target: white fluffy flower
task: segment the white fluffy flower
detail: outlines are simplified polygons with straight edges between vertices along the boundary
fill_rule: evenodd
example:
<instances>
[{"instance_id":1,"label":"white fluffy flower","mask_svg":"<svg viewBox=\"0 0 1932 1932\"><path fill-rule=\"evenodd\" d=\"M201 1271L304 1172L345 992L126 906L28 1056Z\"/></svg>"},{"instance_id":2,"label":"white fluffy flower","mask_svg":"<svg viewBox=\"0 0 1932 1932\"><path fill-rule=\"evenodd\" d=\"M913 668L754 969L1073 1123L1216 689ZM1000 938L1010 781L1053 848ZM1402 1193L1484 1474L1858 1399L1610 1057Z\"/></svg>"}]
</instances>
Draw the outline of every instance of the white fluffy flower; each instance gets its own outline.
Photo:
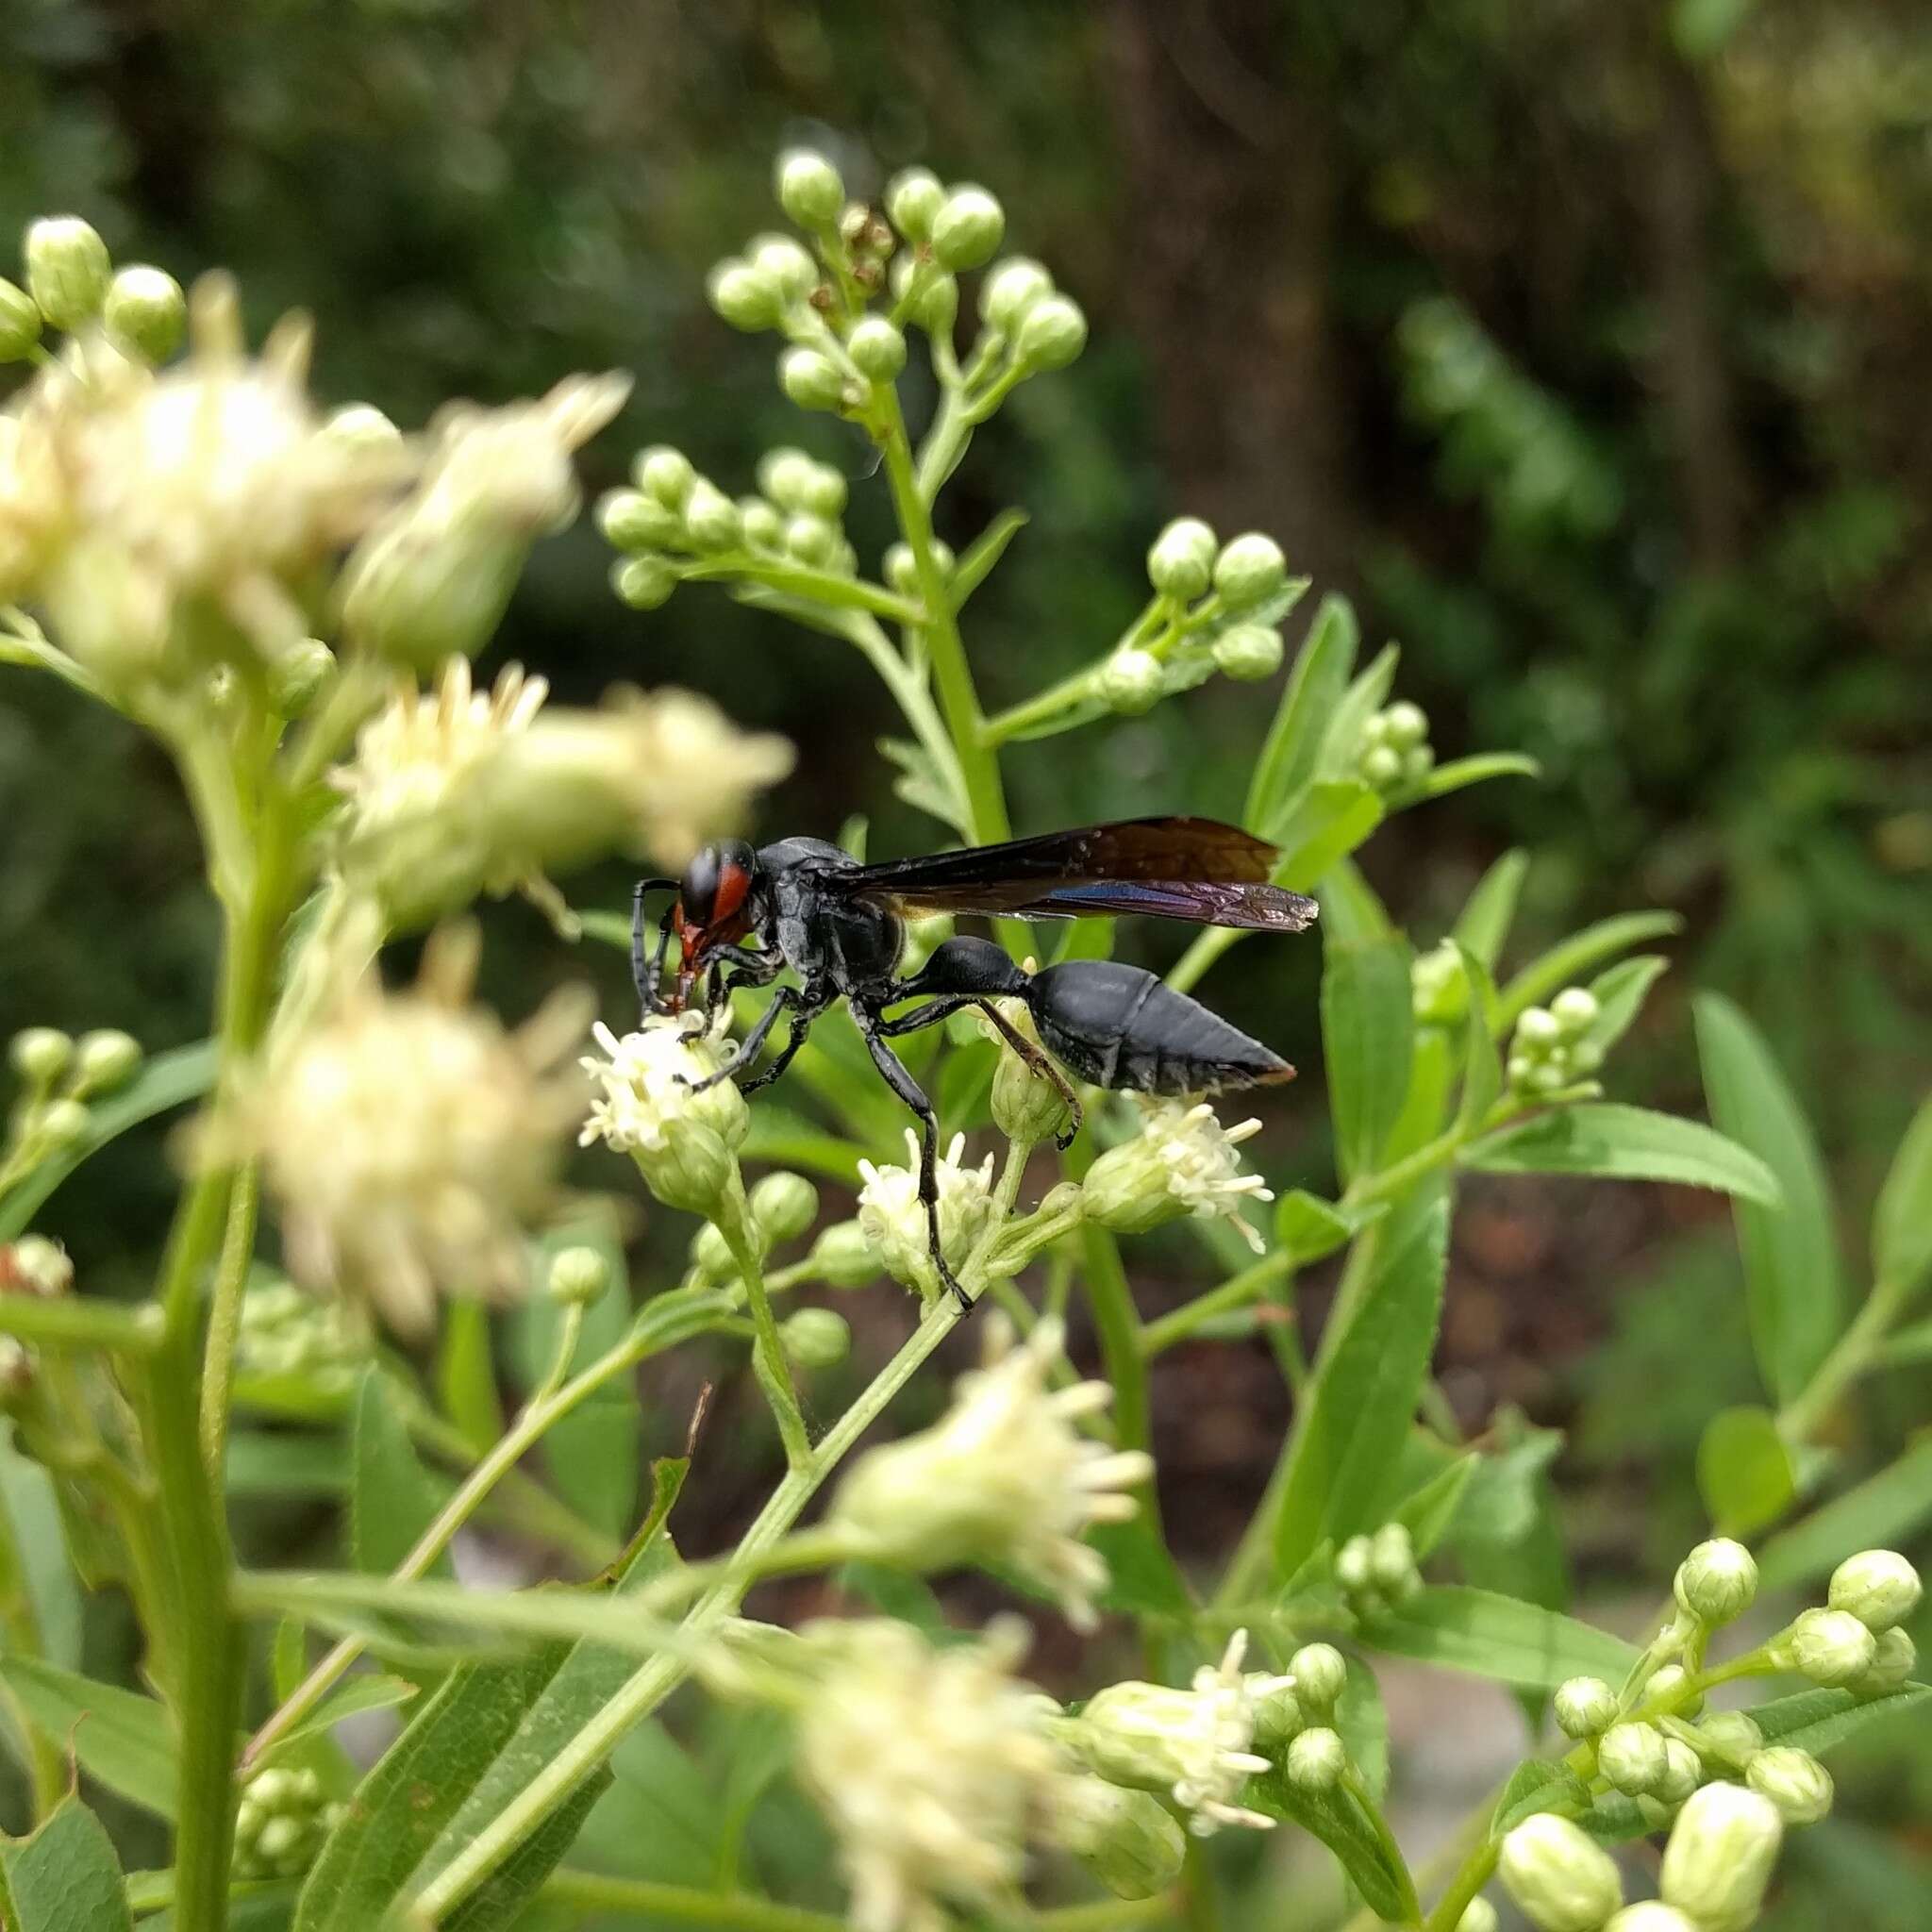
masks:
<instances>
[{"instance_id":1,"label":"white fluffy flower","mask_svg":"<svg viewBox=\"0 0 1932 1932\"><path fill-rule=\"evenodd\" d=\"M1239 1211L1247 1201L1266 1202L1274 1198L1258 1175L1241 1174L1238 1147L1261 1128L1254 1118L1224 1129L1209 1104L1160 1099L1141 1101L1144 1120L1141 1134L1095 1160L1082 1188L1086 1213L1105 1226L1123 1232L1141 1232L1185 1215L1228 1218L1258 1254L1260 1238Z\"/></svg>"},{"instance_id":2,"label":"white fluffy flower","mask_svg":"<svg viewBox=\"0 0 1932 1932\"><path fill-rule=\"evenodd\" d=\"M1226 1825L1271 1829L1274 1819L1236 1803L1249 1775L1268 1769L1268 1759L1252 1751L1258 1707L1276 1692L1292 1687L1292 1677L1241 1674L1248 1633L1234 1632L1219 1665L1202 1665L1188 1690L1129 1680L1098 1691L1061 1730L1067 1741L1096 1773L1115 1783L1169 1792L1199 1837Z\"/></svg>"},{"instance_id":3,"label":"white fluffy flower","mask_svg":"<svg viewBox=\"0 0 1932 1932\"><path fill-rule=\"evenodd\" d=\"M927 1217L918 1191L919 1140L911 1128L905 1131L909 1163L904 1167L858 1162L863 1184L858 1198L858 1224L879 1265L902 1285L917 1289L929 1301L941 1291L930 1257ZM992 1197L993 1158L989 1154L977 1168L961 1164L966 1136L957 1134L936 1167L941 1250L950 1267L960 1268L990 1226L996 1209Z\"/></svg>"},{"instance_id":4,"label":"white fluffy flower","mask_svg":"<svg viewBox=\"0 0 1932 1932\"><path fill-rule=\"evenodd\" d=\"M399 1333L420 1336L432 1323L437 1291L503 1299L522 1293L528 1284L525 1232L554 1202L556 1176L581 1098L578 1081L558 1065L582 1024L577 998L560 997L513 1035L486 1008L468 1005L475 963L474 932L444 932L430 942L415 990L386 994L372 974L361 980L319 1024L277 1044L242 1112L241 1127L281 1207L290 1265L311 1285L347 1285L366 1292Z\"/></svg>"},{"instance_id":5,"label":"white fluffy flower","mask_svg":"<svg viewBox=\"0 0 1932 1932\"><path fill-rule=\"evenodd\" d=\"M1152 1458L1140 1451L1115 1452L1076 1429L1077 1420L1107 1407L1113 1393L1104 1382L1089 1381L1055 1391L1049 1377L1063 1358L1064 1328L1058 1320L1042 1320L1024 1345L1014 1347L1011 1324L997 1316L986 1323L985 1365L958 1378L948 1413L933 1427L864 1455L841 1482L830 1515L833 1525L856 1537L880 1561L930 1570L980 1562L1009 1566L1056 1595L1070 1622L1082 1630L1094 1625L1093 1597L1108 1581L1106 1560L1080 1539L1091 1524L1130 1518L1137 1507L1127 1491L1152 1476Z\"/></svg>"},{"instance_id":6,"label":"white fluffy flower","mask_svg":"<svg viewBox=\"0 0 1932 1932\"><path fill-rule=\"evenodd\" d=\"M655 1193L669 1206L703 1213L715 1205L730 1175L733 1155L749 1129L749 1114L742 1093L729 1077L701 1089L695 1084L718 1071L729 1047L722 1033L709 1031L702 1013L690 1012L675 1016L646 1016L638 1030L620 1038L600 1021L592 1030L603 1056L587 1057L579 1062L593 1083L594 1098L579 1137L581 1145L601 1141L616 1151L630 1154Z\"/></svg>"},{"instance_id":7,"label":"white fluffy flower","mask_svg":"<svg viewBox=\"0 0 1932 1932\"><path fill-rule=\"evenodd\" d=\"M851 1922L860 1932L940 1932L946 1923L939 1900L1008 1910L1024 1870L1026 1840L1066 1770L1064 1757L1044 1727L1050 1703L1009 1673L1025 1642L1019 1630L998 1626L979 1641L936 1650L909 1627L885 1619L807 1626L805 1638L824 1650L828 1662L798 1718L798 1769L835 1827L852 1890Z\"/></svg>"}]
</instances>

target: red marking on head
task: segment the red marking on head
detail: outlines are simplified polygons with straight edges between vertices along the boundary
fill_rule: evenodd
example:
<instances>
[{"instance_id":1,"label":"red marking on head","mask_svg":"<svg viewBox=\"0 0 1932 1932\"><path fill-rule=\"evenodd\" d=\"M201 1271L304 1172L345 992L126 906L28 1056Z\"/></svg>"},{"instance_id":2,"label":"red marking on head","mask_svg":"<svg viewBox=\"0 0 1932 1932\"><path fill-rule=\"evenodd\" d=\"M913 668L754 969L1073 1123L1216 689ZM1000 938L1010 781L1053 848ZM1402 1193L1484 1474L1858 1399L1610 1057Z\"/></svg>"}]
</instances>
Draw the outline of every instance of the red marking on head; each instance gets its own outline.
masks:
<instances>
[{"instance_id":1,"label":"red marking on head","mask_svg":"<svg viewBox=\"0 0 1932 1932\"><path fill-rule=\"evenodd\" d=\"M710 948L733 942L748 934L751 923L745 908L752 882L752 872L742 865L727 861L720 871L710 922L702 925L686 921L681 899L674 908L674 927L681 942L681 965L673 1010L680 1010Z\"/></svg>"}]
</instances>

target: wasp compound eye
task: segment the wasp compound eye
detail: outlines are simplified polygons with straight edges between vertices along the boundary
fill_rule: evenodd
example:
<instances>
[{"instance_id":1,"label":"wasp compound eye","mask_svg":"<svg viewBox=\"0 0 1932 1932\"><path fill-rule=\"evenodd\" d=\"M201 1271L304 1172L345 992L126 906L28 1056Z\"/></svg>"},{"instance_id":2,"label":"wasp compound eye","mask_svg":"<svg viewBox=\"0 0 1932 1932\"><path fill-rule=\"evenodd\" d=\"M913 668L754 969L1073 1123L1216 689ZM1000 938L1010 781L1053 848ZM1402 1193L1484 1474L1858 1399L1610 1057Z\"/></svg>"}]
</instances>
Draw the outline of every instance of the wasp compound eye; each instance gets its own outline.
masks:
<instances>
[{"instance_id":1,"label":"wasp compound eye","mask_svg":"<svg viewBox=\"0 0 1932 1932\"><path fill-rule=\"evenodd\" d=\"M679 889L679 897L685 920L690 924L701 926L709 924L712 915L723 868L722 853L717 845L703 847L692 858L684 873Z\"/></svg>"}]
</instances>

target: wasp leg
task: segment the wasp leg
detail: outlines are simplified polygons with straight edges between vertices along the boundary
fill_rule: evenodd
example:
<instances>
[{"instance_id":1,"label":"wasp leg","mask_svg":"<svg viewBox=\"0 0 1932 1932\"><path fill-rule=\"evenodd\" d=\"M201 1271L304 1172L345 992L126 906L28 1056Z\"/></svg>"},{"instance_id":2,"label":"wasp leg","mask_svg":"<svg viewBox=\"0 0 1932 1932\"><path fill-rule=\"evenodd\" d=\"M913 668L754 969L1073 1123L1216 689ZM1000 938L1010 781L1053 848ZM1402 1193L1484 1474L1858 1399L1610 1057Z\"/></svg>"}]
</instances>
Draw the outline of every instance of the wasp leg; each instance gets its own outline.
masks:
<instances>
[{"instance_id":1,"label":"wasp leg","mask_svg":"<svg viewBox=\"0 0 1932 1932\"><path fill-rule=\"evenodd\" d=\"M726 1060L711 1074L696 1080L676 1076L679 1082L693 1092L703 1091L737 1074L739 1071L755 1059L782 1012L803 1008L808 1004L799 990L788 986L775 989L772 1000ZM793 1020L793 1040L798 1038L798 1022ZM794 1050L791 1041L788 1041L786 1056Z\"/></svg>"},{"instance_id":2,"label":"wasp leg","mask_svg":"<svg viewBox=\"0 0 1932 1932\"><path fill-rule=\"evenodd\" d=\"M658 991L671 934L671 923L668 916L660 923L658 942L654 956L646 957L644 902L649 891L661 888L676 889L676 882L663 877L640 880L634 890L631 938L631 959L634 981L642 1012L648 1016L660 1011Z\"/></svg>"},{"instance_id":3,"label":"wasp leg","mask_svg":"<svg viewBox=\"0 0 1932 1932\"><path fill-rule=\"evenodd\" d=\"M881 1035L895 1037L922 1029L968 1006L979 1008L1033 1074L1053 1085L1071 1113L1070 1124L1057 1139L1056 1145L1064 1152L1080 1130L1085 1116L1079 1097L1053 1058L1014 1028L990 1001L974 994L939 996L912 1012L878 1023Z\"/></svg>"},{"instance_id":4,"label":"wasp leg","mask_svg":"<svg viewBox=\"0 0 1932 1932\"><path fill-rule=\"evenodd\" d=\"M921 1150L918 1187L925 1210L930 1254L941 1284L955 1296L962 1309L970 1309L974 1303L950 1269L941 1250L938 1208L937 1153L939 1124L935 1108L882 1038L877 1013L854 1001L851 1006L854 1021L879 1073L897 1096L918 1116L921 1125Z\"/></svg>"},{"instance_id":5,"label":"wasp leg","mask_svg":"<svg viewBox=\"0 0 1932 1932\"><path fill-rule=\"evenodd\" d=\"M808 1039L811 1025L824 1011L831 1002L829 997L811 1002L801 995L795 1002L787 1040L769 1065L754 1077L741 1083L741 1091L749 1094L770 1085L780 1077Z\"/></svg>"}]
</instances>

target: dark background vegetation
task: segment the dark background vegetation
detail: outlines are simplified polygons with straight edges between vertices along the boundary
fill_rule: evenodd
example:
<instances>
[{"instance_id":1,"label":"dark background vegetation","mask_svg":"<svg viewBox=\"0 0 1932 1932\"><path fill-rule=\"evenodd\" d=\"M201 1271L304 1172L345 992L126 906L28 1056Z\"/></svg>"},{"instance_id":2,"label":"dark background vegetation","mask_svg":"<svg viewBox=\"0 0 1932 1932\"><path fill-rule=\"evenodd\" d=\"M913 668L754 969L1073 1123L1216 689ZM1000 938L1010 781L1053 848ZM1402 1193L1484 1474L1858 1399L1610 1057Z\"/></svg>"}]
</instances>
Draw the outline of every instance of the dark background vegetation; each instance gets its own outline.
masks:
<instances>
[{"instance_id":1,"label":"dark background vegetation","mask_svg":"<svg viewBox=\"0 0 1932 1932\"><path fill-rule=\"evenodd\" d=\"M1368 638L1403 641L1401 691L1427 707L1441 754L1520 745L1545 770L1400 818L1369 852L1369 870L1420 941L1433 941L1482 865L1510 843L1534 848L1526 939L1642 904L1684 914L1679 967L1614 1071L1625 1096L1696 1108L1686 991L1722 987L1763 1024L1815 1114L1854 1232L1932 1057L1932 25L1922 0L1300 0L1293 5L808 4L808 0L115 4L0 0L0 233L69 208L180 276L233 263L257 324L295 304L316 313L324 393L373 400L409 425L449 393L505 399L582 366L636 372L627 418L588 455L592 486L614 481L636 442L666 439L741 489L761 446L803 437L858 477L865 452L777 397L768 347L724 330L701 302L703 270L770 218L769 157L789 140L826 145L859 192L916 158L1004 196L1012 245L1043 258L1093 318L1094 346L1069 375L1023 388L951 493L957 537L1013 501L1035 519L974 614L971 643L989 704L1008 703L1108 642L1141 602L1145 541L1179 510L1276 534L1294 567L1357 598ZM1699 1525L1687 1471L1702 1420L1751 1380L1726 1219L1711 1204L1651 1191L1522 1188L1474 1193L1460 1223L1442 1371L1467 1420L1508 1401L1567 1427L1577 1560L1611 1579L1672 1559ZM27 1022L125 1024L157 1047L204 1031L213 930L185 813L161 758L58 687L10 674L0 691L0 1034ZM540 552L501 642L577 696L619 678L686 681L804 748L765 824L825 833L862 811L882 852L930 841L934 827L893 801L872 741L894 720L854 656L695 591L641 618L607 594L602 546L585 527ZM1015 819L1030 828L1169 805L1233 811L1263 720L1252 690L1217 684L1156 712L1011 755ZM1235 1518L1280 1428L1277 1386L1259 1348L1167 1374L1166 1474L1199 1495L1204 1537ZM125 1231L158 1226L165 1182L137 1148L60 1196L56 1226L107 1277L131 1266ZM1314 1068L1313 960L1251 946L1221 969L1212 996ZM495 990L513 1011L576 965L516 907L494 918ZM1895 1376L1870 1398L1893 1435L1925 1406ZM1268 1158L1322 1186L1318 1128ZM864 556L886 535L863 490L852 519ZM615 874L574 893L615 904Z\"/></svg>"}]
</instances>

